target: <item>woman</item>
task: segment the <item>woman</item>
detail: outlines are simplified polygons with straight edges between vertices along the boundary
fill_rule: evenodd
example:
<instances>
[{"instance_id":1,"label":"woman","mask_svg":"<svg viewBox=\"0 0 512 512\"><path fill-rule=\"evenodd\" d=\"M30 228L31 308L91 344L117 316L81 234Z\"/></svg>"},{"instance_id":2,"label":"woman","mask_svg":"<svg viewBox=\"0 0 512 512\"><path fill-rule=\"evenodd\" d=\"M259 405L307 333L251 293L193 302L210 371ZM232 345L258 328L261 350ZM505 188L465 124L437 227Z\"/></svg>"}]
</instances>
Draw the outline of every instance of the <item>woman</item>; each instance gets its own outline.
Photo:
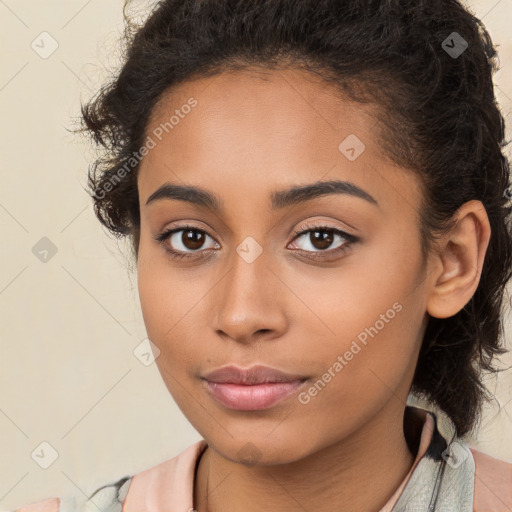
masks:
<instances>
[{"instance_id":1,"label":"woman","mask_svg":"<svg viewBox=\"0 0 512 512\"><path fill-rule=\"evenodd\" d=\"M52 498L18 510L70 511L187 512L342 510L347 511L483 511L512 509L512 465L471 448L465 439L476 428L487 393L481 381L482 372L494 371L494 358L505 352L501 335L503 295L512 267L509 164L503 153L504 121L495 101L491 76L496 67L494 47L482 23L455 0L216 0L163 0L139 30L128 24L126 60L117 77L83 108L83 129L108 151L91 169L89 182L97 216L114 234L131 238L144 321L160 373L174 400L203 439L172 459L99 488L92 496Z\"/></svg>"}]
</instances>

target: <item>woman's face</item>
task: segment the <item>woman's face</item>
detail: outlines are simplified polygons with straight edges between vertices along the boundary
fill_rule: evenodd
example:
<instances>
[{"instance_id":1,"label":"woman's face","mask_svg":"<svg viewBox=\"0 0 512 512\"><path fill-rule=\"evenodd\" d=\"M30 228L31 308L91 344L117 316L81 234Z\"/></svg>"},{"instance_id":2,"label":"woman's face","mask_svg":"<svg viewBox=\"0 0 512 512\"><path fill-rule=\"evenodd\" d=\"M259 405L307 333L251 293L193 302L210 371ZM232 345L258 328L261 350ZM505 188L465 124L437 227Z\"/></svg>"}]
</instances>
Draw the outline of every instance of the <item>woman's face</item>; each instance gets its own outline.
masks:
<instances>
[{"instance_id":1,"label":"woman's face","mask_svg":"<svg viewBox=\"0 0 512 512\"><path fill-rule=\"evenodd\" d=\"M426 322L426 269L421 260L418 214L421 190L414 175L385 161L377 136L376 121L363 106L341 100L329 86L315 82L307 73L296 70L260 72L235 72L181 84L153 112L146 132L156 143L140 164L138 181L141 217L141 231L138 261L138 284L143 315L149 339L158 347L157 365L169 391L194 428L223 456L236 462L252 451L264 463L284 463L296 460L348 438L385 411L400 418L409 391ZM232 408L214 398L202 376L230 364L245 368L260 364L308 379L292 393L270 406L249 410ZM284 192L326 181L349 182L354 189L333 187L323 195ZM194 195L177 191L147 200L165 184L177 187L195 187L216 200L197 202ZM160 242L155 239L168 229L181 229ZM165 249L172 249L189 257L175 258Z\"/></svg>"}]
</instances>

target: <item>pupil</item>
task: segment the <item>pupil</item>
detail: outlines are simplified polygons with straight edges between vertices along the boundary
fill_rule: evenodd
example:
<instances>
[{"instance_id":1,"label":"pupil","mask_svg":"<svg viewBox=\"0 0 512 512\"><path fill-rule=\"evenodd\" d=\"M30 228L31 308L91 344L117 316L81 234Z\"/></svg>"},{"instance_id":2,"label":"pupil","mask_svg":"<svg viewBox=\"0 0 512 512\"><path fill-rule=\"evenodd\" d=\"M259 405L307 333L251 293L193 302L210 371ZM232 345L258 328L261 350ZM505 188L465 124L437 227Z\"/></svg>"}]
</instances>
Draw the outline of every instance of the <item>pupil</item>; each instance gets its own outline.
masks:
<instances>
[{"instance_id":1,"label":"pupil","mask_svg":"<svg viewBox=\"0 0 512 512\"><path fill-rule=\"evenodd\" d=\"M200 248L203 243L202 239L204 234L194 230L184 231L183 236L186 238L182 241L187 248L192 249L196 249Z\"/></svg>"},{"instance_id":2,"label":"pupil","mask_svg":"<svg viewBox=\"0 0 512 512\"><path fill-rule=\"evenodd\" d=\"M323 230L319 230L321 231L317 231L310 233L313 237L313 241L312 242L314 247L321 249L325 249L329 247L332 243L332 233L331 231ZM320 243L320 247L315 246L315 242ZM321 236L317 236L320 232Z\"/></svg>"}]
</instances>

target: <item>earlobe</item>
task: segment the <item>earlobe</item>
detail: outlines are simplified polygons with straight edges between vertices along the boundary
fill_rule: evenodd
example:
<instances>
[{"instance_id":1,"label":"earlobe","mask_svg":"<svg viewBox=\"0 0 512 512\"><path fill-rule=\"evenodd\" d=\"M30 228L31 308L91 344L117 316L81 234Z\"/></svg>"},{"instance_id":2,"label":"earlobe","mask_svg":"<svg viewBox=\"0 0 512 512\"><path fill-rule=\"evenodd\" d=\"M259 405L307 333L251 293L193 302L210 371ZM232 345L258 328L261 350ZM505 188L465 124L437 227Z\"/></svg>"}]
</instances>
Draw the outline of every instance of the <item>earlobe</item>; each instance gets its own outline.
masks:
<instances>
[{"instance_id":1,"label":"earlobe","mask_svg":"<svg viewBox=\"0 0 512 512\"><path fill-rule=\"evenodd\" d=\"M432 316L438 318L448 318L459 312L471 299L479 284L486 252L489 244L491 230L486 210L480 201L472 200L460 207L456 214L456 222L452 229L444 237L437 256L439 269L432 273L432 281L430 293L427 303L427 312Z\"/></svg>"}]
</instances>

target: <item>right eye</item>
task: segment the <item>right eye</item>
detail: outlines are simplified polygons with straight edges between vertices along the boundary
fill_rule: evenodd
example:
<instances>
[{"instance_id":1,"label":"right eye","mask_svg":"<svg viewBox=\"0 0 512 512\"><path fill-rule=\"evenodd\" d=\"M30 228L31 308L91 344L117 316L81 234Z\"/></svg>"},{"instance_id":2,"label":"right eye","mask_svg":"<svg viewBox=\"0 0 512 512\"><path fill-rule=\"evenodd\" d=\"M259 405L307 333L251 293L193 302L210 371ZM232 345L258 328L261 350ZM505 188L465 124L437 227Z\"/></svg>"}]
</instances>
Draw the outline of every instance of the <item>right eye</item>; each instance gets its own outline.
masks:
<instances>
[{"instance_id":1,"label":"right eye","mask_svg":"<svg viewBox=\"0 0 512 512\"><path fill-rule=\"evenodd\" d=\"M204 244L207 237L214 240L210 235L203 230L193 226L186 225L168 229L154 237L172 257L180 259L183 258L195 257L195 253L202 252L200 249ZM202 250L211 250L211 248Z\"/></svg>"}]
</instances>

